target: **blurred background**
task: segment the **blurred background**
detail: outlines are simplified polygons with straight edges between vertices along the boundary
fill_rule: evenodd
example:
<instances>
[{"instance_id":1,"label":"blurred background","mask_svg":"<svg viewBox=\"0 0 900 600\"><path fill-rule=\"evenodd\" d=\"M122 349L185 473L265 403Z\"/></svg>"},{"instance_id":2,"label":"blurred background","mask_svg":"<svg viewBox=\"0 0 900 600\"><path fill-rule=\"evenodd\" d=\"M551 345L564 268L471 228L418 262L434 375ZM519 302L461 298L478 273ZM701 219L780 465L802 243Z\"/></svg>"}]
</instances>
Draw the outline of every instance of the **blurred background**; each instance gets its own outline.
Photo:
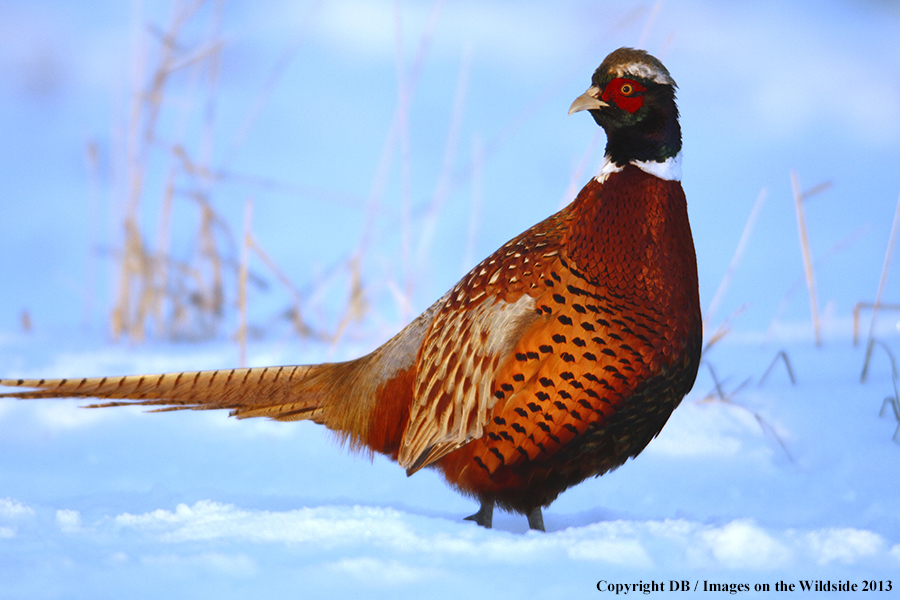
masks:
<instances>
[{"instance_id":1,"label":"blurred background","mask_svg":"<svg viewBox=\"0 0 900 600\"><path fill-rule=\"evenodd\" d=\"M425 308L486 254L570 201L601 163L605 136L587 115L565 115L605 54L620 46L641 46L664 61L678 83L684 142L684 180L697 249L707 336L729 327L733 339L813 338L813 309L823 335L849 335L853 306L876 298L900 185L900 4L886 1L764 2L267 2L10 2L0 6L0 201L4 225L0 243L0 338L37 339L56 347L170 341L234 341L233 363L241 360L240 340L279 344L299 361L346 357L373 348ZM807 247L798 234L796 192L802 193ZM900 281L888 277L881 301L898 300ZM895 333L896 316L885 310L879 326ZM812 269L815 297L811 304L803 251Z\"/></svg>"}]
</instances>

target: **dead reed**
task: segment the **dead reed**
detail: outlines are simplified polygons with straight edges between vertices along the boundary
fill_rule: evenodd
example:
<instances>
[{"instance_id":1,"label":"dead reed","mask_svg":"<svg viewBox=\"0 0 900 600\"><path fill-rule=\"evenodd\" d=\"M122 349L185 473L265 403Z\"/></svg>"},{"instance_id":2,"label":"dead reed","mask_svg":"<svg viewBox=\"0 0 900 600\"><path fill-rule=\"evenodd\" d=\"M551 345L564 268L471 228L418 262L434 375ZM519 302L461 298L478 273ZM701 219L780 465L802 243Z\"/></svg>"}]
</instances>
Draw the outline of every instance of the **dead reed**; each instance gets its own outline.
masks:
<instances>
[{"instance_id":1,"label":"dead reed","mask_svg":"<svg viewBox=\"0 0 900 600\"><path fill-rule=\"evenodd\" d=\"M874 347L875 341L874 333L876 324L877 312L883 306L881 301L886 283L898 229L900 229L900 197L898 197L898 201L896 206L890 234L883 264L875 301L872 306L872 319L870 325L867 345L863 368L860 378L860 382L865 382L867 377L869 365ZM894 371L896 376L896 367Z\"/></svg>"},{"instance_id":2,"label":"dead reed","mask_svg":"<svg viewBox=\"0 0 900 600\"><path fill-rule=\"evenodd\" d=\"M121 223L121 243L114 252L116 277L115 294L109 319L112 337L138 343L149 337L172 340L205 340L227 332L236 319L242 365L246 359L246 341L251 327L249 309L251 290L269 289L267 278L272 275L286 292L288 306L285 310L298 336L331 338L303 322L302 296L290 279L258 245L252 235L249 204L245 216L243 243L239 242L216 202L221 187L231 181L258 188L262 194L273 189L305 194L320 192L279 182L239 174L212 163L216 143L218 87L225 41L220 30L224 7L222 1L184 0L175 3L170 19L164 27L149 26L135 41L134 80L126 125L121 132L124 159L112 203ZM282 54L234 136L222 162L227 162L243 141L299 44L294 43ZM173 244L176 233L193 241L187 253L176 254ZM348 302L351 314L359 313L358 289ZM265 267L262 273L250 267L251 256L259 258ZM92 173L96 173L96 153L89 150L88 158ZM167 164L160 179L159 163Z\"/></svg>"},{"instance_id":3,"label":"dead reed","mask_svg":"<svg viewBox=\"0 0 900 600\"><path fill-rule=\"evenodd\" d=\"M816 296L815 271L808 236L804 208L804 203L811 197L831 187L831 182L825 182L803 192L801 190L799 179L795 171L791 170L790 175L797 217L799 236L804 265L816 346L822 346L821 327Z\"/></svg>"}]
</instances>

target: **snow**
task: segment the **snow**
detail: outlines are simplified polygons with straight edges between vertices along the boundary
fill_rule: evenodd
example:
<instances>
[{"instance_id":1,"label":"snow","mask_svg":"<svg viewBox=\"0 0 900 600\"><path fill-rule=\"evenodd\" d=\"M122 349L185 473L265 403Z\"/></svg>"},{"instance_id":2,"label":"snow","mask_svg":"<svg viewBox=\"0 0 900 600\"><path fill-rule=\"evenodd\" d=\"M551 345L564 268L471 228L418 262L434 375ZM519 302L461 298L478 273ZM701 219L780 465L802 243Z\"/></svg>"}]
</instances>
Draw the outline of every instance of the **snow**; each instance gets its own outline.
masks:
<instances>
[{"instance_id":1,"label":"snow","mask_svg":"<svg viewBox=\"0 0 900 600\"><path fill-rule=\"evenodd\" d=\"M577 190L601 161L602 145L591 145L594 123L564 113L607 51L639 42L661 58L678 82L685 146L684 181L698 254L703 307L719 286L761 188L769 193L715 314L707 314L707 339L727 319L728 334L705 353L697 383L656 440L624 467L570 489L544 512L547 533L529 532L524 517L497 513L490 531L462 519L478 508L427 469L411 477L387 459L351 455L315 424L238 420L213 412L147 414L137 409L84 410L76 401L0 402L0 598L390 597L394 598L557 598L596 595L598 584L662 584L667 595L681 582L757 586L802 580L900 582L900 445L892 439L899 424L884 399L896 393L890 358L900 346L897 312L880 312L868 381L860 383L871 311L862 313L862 342L853 345L852 306L875 299L900 185L900 93L896 45L900 16L889 4L719 3L699 1L652 6L629 1L599 8L595 3L444 3L438 16L409 121L412 211L404 217L400 177L391 171L376 221L367 223L368 200L396 103L395 22L400 14L405 69L411 67L419 36L433 14L431 4L330 2L321 6L226 4L224 26L235 52L224 56L218 109L225 140L231 140L262 85L262 78L286 46L302 48L245 140L221 167L324 193L255 190L254 237L292 281L311 282L357 249L361 231L370 235L362 271L372 312L335 346L279 333L249 343L249 366L343 360L371 350L435 300L480 258L557 208L572 180ZM114 279L95 252L120 243L116 207L89 207L84 141L98 137L103 165L114 173L117 146L102 137L115 126L129 73L127 3L95 1L84 6L12 1L0 8L0 120L6 142L0 146L0 196L6 224L0 240L0 378L110 375L235 367L239 354L229 331L203 343L113 343L106 324ZM806 189L830 179L834 186L806 202L824 344L815 346L788 173L794 168ZM471 69L452 178L461 179L433 209L457 78L468 60ZM340 293L301 287L311 297L307 318L333 330L340 316L331 303ZM239 225L248 190L223 184L211 191L224 217ZM900 280L889 272L882 298L895 303ZM424 236L402 240L405 218ZM188 247L190 234L175 230L175 248ZM259 292L250 305L276 304Z\"/></svg>"},{"instance_id":2,"label":"snow","mask_svg":"<svg viewBox=\"0 0 900 600\"><path fill-rule=\"evenodd\" d=\"M164 589L178 597L210 590L221 596L278 595L303 590L306 597L333 597L353 594L452 597L474 588L473 597L527 595L539 597L590 594L599 579L619 582L673 580L762 583L803 579L889 580L900 566L900 517L896 468L900 446L891 439L897 423L878 412L892 385L887 361L874 362L870 381L857 382L864 352L845 339L828 338L821 349L809 339L784 345L798 381L795 386L777 365L762 386L758 381L776 351L753 342L721 342L706 359L730 375L721 385L727 397L748 377L751 381L725 402L717 398L708 368L660 435L639 457L616 471L568 490L545 513L547 534L527 531L524 517L498 513L492 531L461 520L478 506L454 494L430 471L409 478L389 461L348 455L314 425L229 420L224 414L147 414L135 409L92 411L77 408L75 401L5 403L0 420L3 490L12 496L0 500L0 578L11 585L6 597L150 597ZM147 350L135 352L134 371L164 359ZM3 345L3 356L29 349L24 343ZM192 349L180 349L178 361L193 365ZM56 417L55 412L103 416L95 418Z\"/></svg>"}]
</instances>

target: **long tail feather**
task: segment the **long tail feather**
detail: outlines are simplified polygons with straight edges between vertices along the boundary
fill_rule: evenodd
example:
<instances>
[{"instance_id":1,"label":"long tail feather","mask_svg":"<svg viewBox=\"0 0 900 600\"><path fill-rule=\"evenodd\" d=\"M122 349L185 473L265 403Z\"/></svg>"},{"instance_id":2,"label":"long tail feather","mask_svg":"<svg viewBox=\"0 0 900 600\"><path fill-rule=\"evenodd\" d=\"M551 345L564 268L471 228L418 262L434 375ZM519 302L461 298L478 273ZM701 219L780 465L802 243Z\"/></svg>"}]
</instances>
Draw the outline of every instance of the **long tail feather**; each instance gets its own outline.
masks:
<instances>
[{"instance_id":1,"label":"long tail feather","mask_svg":"<svg viewBox=\"0 0 900 600\"><path fill-rule=\"evenodd\" d=\"M417 354L435 311L443 303L442 299L390 340L368 355L345 362L298 366L267 367L130 376L57 379L0 379L0 386L17 389L0 394L0 398L41 399L50 398L96 398L102 401L91 404L87 408L97 408L135 405L151 407L153 411L230 409L231 415L239 418L262 417L283 421L311 420L332 430L354 450L365 450L383 453L396 459L407 423L416 374L415 365Z\"/></svg>"},{"instance_id":2,"label":"long tail feather","mask_svg":"<svg viewBox=\"0 0 900 600\"><path fill-rule=\"evenodd\" d=\"M0 386L30 389L3 393L0 396L24 399L57 398L95 398L114 401L89 404L89 408L135 405L160 407L152 411L231 409L231 414L239 418L254 417L268 417L281 420L319 419L323 403L335 379L335 373L347 363L303 366L265 367L117 377L105 377L66 379L34 379L0 380Z\"/></svg>"}]
</instances>

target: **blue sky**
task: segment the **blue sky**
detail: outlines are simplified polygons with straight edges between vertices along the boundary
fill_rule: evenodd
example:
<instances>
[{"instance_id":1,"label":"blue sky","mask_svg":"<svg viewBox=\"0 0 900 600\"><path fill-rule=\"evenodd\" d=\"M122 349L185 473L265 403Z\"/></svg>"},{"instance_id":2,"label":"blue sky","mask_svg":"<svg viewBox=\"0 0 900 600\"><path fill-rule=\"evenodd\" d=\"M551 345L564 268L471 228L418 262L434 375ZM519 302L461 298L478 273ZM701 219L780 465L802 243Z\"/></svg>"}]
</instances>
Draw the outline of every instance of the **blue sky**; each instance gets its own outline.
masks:
<instances>
[{"instance_id":1,"label":"blue sky","mask_svg":"<svg viewBox=\"0 0 900 600\"><path fill-rule=\"evenodd\" d=\"M704 306L713 298L758 194L767 194L740 267L714 316L718 322L746 304L734 328L765 332L775 318L796 323L809 316L799 247L789 173L795 168L804 189L829 180L833 186L806 205L812 255L822 260L818 269L820 309L845 319L855 302L874 298L900 183L900 83L897 46L900 18L892 3L835 1L819 3L500 3L360 2L225 4L221 19L221 63L212 104L200 70L182 69L169 81L159 123L161 143L147 151L141 223L149 245L156 244L169 153L162 144L181 144L192 158L226 177L213 182L181 177L175 203L174 255L184 259L195 242L198 211L184 189L203 189L239 239L247 198L253 198L253 236L299 290L312 293L331 268L354 255L366 234L361 273L383 335L429 304L487 253L560 206L597 169L604 138L586 115L565 116L566 110L608 50L639 43L663 59L678 82L685 146L685 183L698 253ZM116 282L111 254L121 247L128 121L135 78L147 90L149 69L159 57L157 35L171 23L173 11L168 3L119 3L11 2L2 10L0 196L8 221L0 274L10 291L0 298L0 328L15 332L24 308L38 331L86 331L102 339ZM398 105L398 72L412 73L420 46L425 48L407 112L407 144L385 142ZM182 58L207 45L215 19L206 6L182 30ZM347 275L338 275L322 297L303 301L333 331ZM274 292L250 297L262 323L290 298L273 282ZM99 168L89 167L86 148L92 142L98 150ZM379 162L389 149L380 188ZM411 292L409 309L400 299Z\"/></svg>"}]
</instances>

